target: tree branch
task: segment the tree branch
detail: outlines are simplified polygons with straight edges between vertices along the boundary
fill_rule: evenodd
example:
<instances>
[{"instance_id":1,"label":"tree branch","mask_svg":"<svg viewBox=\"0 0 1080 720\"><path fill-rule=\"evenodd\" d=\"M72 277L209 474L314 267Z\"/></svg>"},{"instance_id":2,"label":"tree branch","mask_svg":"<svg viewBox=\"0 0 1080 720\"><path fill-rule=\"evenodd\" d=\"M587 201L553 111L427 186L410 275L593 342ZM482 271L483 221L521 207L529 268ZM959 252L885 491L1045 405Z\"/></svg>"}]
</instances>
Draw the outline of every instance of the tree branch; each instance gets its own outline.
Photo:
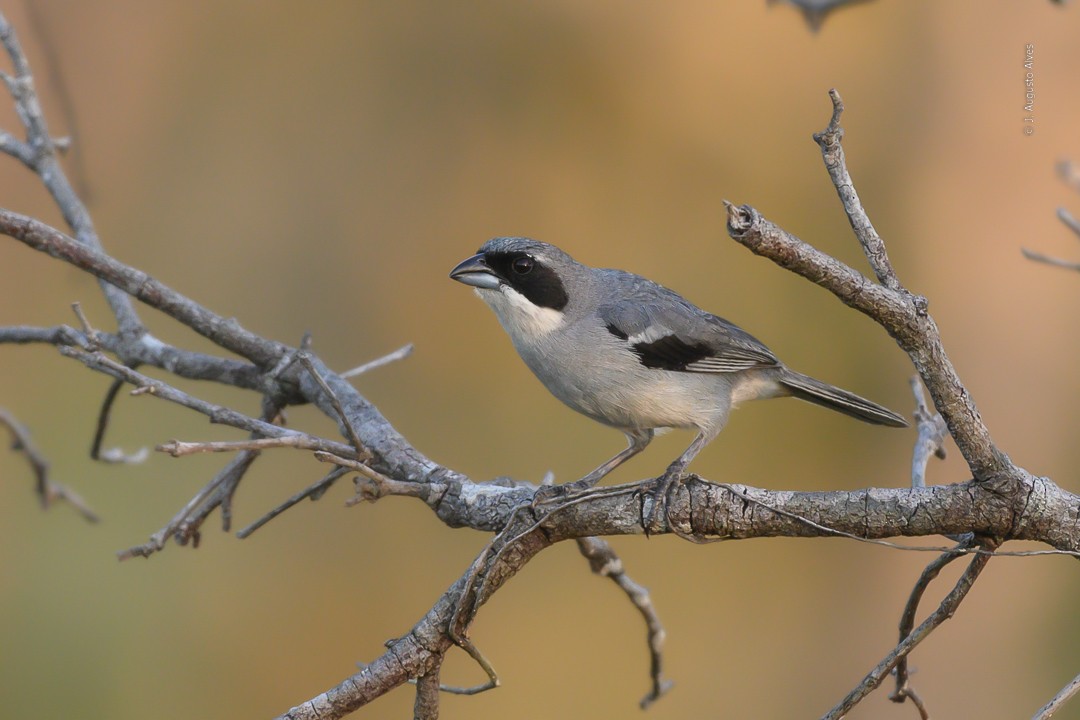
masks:
<instances>
[{"instance_id":1,"label":"tree branch","mask_svg":"<svg viewBox=\"0 0 1080 720\"><path fill-rule=\"evenodd\" d=\"M666 634L660 621L647 589L633 581L625 572L621 559L616 555L611 545L599 537L577 538L578 549L588 561L593 572L601 576L610 578L627 596L645 620L647 629L647 643L650 655L650 669L651 691L638 703L642 710L646 709L673 687L673 682L662 680L662 649Z\"/></svg>"},{"instance_id":2,"label":"tree branch","mask_svg":"<svg viewBox=\"0 0 1080 720\"><path fill-rule=\"evenodd\" d=\"M974 537L969 535L956 549L944 553L934 560L923 570L910 595L901 618L899 626L899 638L901 642L912 633L918 606L927 587L939 574L943 568L956 559L965 555L964 551L974 544ZM921 700L910 685L907 658L907 654L898 658L895 668L896 687L889 699L900 704L910 698L916 705L924 720L929 717Z\"/></svg>"},{"instance_id":3,"label":"tree branch","mask_svg":"<svg viewBox=\"0 0 1080 720\"><path fill-rule=\"evenodd\" d=\"M49 132L34 86L29 64L13 28L4 15L0 12L0 41L11 60L14 70L14 77L7 78L7 84L15 103L16 110L26 131L26 140L24 144L11 141L0 144L0 151L8 152L36 173L53 198L79 242L89 248L100 250L101 245L89 213L69 182L58 161L55 143ZM135 336L143 332L142 325L129 298L120 290L103 279L100 284L122 334Z\"/></svg>"},{"instance_id":4,"label":"tree branch","mask_svg":"<svg viewBox=\"0 0 1080 720\"><path fill-rule=\"evenodd\" d=\"M1049 720L1053 715L1057 711L1080 690L1080 674L1069 683L1053 698L1034 715L1032 720Z\"/></svg>"},{"instance_id":5,"label":"tree branch","mask_svg":"<svg viewBox=\"0 0 1080 720\"><path fill-rule=\"evenodd\" d=\"M289 349L283 344L267 340L245 329L234 319L224 319L148 275L117 261L94 247L82 244L41 222L5 209L0 209L0 232L86 272L163 312L220 346L250 360L262 368L272 367Z\"/></svg>"},{"instance_id":6,"label":"tree branch","mask_svg":"<svg viewBox=\"0 0 1080 720\"><path fill-rule=\"evenodd\" d=\"M990 555L981 554L975 556L953 589L945 598L940 605L921 625L908 635L865 677L861 683L836 706L822 717L822 720L840 720L859 702L871 692L876 689L901 658L908 654L938 626L953 615L990 559ZM992 541L984 541L983 547L991 551L998 545Z\"/></svg>"},{"instance_id":7,"label":"tree branch","mask_svg":"<svg viewBox=\"0 0 1080 720\"><path fill-rule=\"evenodd\" d=\"M821 252L767 220L749 205L737 207L725 201L728 215L728 232L733 239L754 252L830 291L845 304L869 316L884 328L910 357L976 479L987 480L1004 476L1018 478L1021 472L994 443L973 401L946 353L936 324L928 312L927 300L913 295L899 286L895 289L876 284L845 264ZM833 91L834 115L829 127L836 129L831 135L827 129L822 135L840 141L839 115L843 108L838 94ZM846 204L858 204L858 197L838 186L837 190ZM849 176L844 169L831 174L835 183ZM866 214L859 208L848 208L849 216ZM843 164L843 156L836 153L836 162ZM880 258L872 258L871 263L881 263Z\"/></svg>"},{"instance_id":8,"label":"tree branch","mask_svg":"<svg viewBox=\"0 0 1080 720\"><path fill-rule=\"evenodd\" d=\"M282 717L335 719L411 679L419 679L415 709L418 717L437 717L438 672L446 652L456 643L480 664L494 686L495 672L467 635L481 606L535 555L556 541L578 539L591 559L606 556L598 535L642 534L645 498L641 484L597 488L545 505L542 516L532 506L537 487L523 483L481 484L420 454L343 376L306 351L258 335L103 252L86 210L65 180L34 93L28 67L8 23L0 15L0 41L13 59L15 74L6 80L27 133L26 141L0 133L0 148L39 174L75 232L75 239L34 219L0 208L0 232L100 279L120 331L114 334L68 328L0 327L0 343L46 343L95 370L137 387L136 393L153 394L249 432L247 445L212 443L202 447L240 451L150 542L124 552L123 556L147 555L162 548L169 537L197 543L202 522L214 508L221 506L224 526L230 523L229 506L239 481L264 446L284 442L361 473L358 498L368 500L395 494L425 501L445 524L496 533L491 543L406 636L391 643L386 652L358 673ZM841 144L843 102L832 92L833 114L827 128L816 137L834 186L879 282L874 281L765 220L753 207L728 205L728 232L739 243L833 292L840 300L879 322L909 355L975 478L958 485L813 493L768 490L739 485L716 485L693 477L673 491L666 516L681 535L735 539L755 537L845 537L876 541L899 536L955 535L971 531L987 539L974 553L966 574L934 614L909 634L833 713L856 704L935 627L953 613L1000 542L1010 539L1034 539L1066 553L1080 554L1080 523L1060 521L1080 517L1080 498L1017 467L996 446L946 354L925 300L905 290L852 184ZM207 379L257 392L264 399L262 420L197 398L133 369L142 363L181 377ZM214 357L174 348L149 335L135 314L132 297L162 312L244 360ZM349 445L273 424L280 408L308 402L334 421ZM653 699L663 691L659 651L663 633L646 594L619 571L609 571L647 619L653 662ZM241 532L242 537L303 498L317 498L346 471L337 468ZM370 461L355 461L370 451Z\"/></svg>"},{"instance_id":9,"label":"tree branch","mask_svg":"<svg viewBox=\"0 0 1080 720\"><path fill-rule=\"evenodd\" d=\"M49 476L49 463L33 443L28 429L20 423L5 408L0 408L0 426L7 427L12 439L12 448L23 453L31 467L35 477L35 491L43 508L47 509L53 502L59 500L66 501L82 515L88 522L98 522L100 518L77 493L63 485L52 480Z\"/></svg>"}]
</instances>

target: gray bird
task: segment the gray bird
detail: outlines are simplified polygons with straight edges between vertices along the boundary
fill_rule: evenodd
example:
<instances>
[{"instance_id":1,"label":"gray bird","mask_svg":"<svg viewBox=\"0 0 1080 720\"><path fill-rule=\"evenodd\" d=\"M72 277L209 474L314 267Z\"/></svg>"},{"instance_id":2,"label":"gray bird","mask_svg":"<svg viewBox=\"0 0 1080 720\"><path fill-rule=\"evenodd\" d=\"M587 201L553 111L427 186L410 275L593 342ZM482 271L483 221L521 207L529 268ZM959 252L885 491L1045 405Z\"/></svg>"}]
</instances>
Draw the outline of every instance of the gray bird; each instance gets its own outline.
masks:
<instances>
[{"instance_id":1,"label":"gray bird","mask_svg":"<svg viewBox=\"0 0 1080 720\"><path fill-rule=\"evenodd\" d=\"M497 237L452 269L450 278L474 287L476 294L492 308L521 358L552 394L574 410L625 433L629 446L577 481L561 486L567 493L590 488L620 464L645 449L659 428L686 428L698 431L692 443L667 469L656 488L654 509L663 505L669 488L694 458L723 428L733 407L746 400L793 396L874 424L903 428L907 423L901 415L861 397L787 368L763 343L730 322L702 310L670 290L636 274L618 270L592 268L579 263L554 245L522 237Z\"/></svg>"}]
</instances>

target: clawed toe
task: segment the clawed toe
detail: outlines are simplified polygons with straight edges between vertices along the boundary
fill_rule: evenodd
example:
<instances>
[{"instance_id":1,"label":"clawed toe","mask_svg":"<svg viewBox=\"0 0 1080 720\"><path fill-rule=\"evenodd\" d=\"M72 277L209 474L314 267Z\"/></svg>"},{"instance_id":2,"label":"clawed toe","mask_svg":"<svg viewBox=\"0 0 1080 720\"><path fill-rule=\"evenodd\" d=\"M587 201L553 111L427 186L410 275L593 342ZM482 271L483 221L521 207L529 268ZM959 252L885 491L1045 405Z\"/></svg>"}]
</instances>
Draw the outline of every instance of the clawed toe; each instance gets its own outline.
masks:
<instances>
[{"instance_id":1,"label":"clawed toe","mask_svg":"<svg viewBox=\"0 0 1080 720\"><path fill-rule=\"evenodd\" d=\"M682 474L669 472L646 485L642 490L643 501L647 498L650 502L643 502L643 526L646 536L660 532L668 526L668 499L671 489L682 481Z\"/></svg>"},{"instance_id":2,"label":"clawed toe","mask_svg":"<svg viewBox=\"0 0 1080 720\"><path fill-rule=\"evenodd\" d=\"M540 506L566 497L570 491L567 485L541 485L535 492L530 506L534 509Z\"/></svg>"}]
</instances>

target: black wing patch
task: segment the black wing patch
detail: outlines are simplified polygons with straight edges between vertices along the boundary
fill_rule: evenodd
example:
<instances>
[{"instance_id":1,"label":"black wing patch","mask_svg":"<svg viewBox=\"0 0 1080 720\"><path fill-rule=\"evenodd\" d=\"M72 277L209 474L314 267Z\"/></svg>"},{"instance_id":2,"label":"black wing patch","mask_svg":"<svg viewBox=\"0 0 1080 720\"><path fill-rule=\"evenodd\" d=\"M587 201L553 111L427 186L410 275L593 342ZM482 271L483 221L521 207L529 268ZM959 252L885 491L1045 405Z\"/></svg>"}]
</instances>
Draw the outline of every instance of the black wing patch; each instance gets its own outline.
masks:
<instances>
[{"instance_id":1,"label":"black wing patch","mask_svg":"<svg viewBox=\"0 0 1080 720\"><path fill-rule=\"evenodd\" d=\"M703 343L688 343L673 335L669 335L648 343L638 343L631 345L632 351L639 357L642 364L647 368L661 369L675 371L686 371L688 366L711 356L713 351L709 346Z\"/></svg>"},{"instance_id":2,"label":"black wing patch","mask_svg":"<svg viewBox=\"0 0 1080 720\"><path fill-rule=\"evenodd\" d=\"M629 347L639 359L642 365L647 368L677 371L686 371L689 365L707 358L712 354L712 350L704 343L688 343L673 335L668 335L651 342L641 342L633 344ZM614 336L625 341L629 338L628 334L612 323L605 327Z\"/></svg>"}]
</instances>

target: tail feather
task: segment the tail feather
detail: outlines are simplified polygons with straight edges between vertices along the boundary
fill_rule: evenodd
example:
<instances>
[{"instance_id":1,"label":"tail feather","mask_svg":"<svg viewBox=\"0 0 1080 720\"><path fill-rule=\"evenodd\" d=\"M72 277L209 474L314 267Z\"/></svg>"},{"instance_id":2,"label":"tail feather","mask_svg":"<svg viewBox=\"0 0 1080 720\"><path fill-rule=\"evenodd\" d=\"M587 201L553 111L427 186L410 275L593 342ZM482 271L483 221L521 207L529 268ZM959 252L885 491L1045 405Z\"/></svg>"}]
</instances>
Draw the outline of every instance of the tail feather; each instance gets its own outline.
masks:
<instances>
[{"instance_id":1,"label":"tail feather","mask_svg":"<svg viewBox=\"0 0 1080 720\"><path fill-rule=\"evenodd\" d=\"M904 417L884 407L852 393L802 374L787 370L779 380L781 384L789 390L794 397L825 407L869 423L894 427L905 427L909 425Z\"/></svg>"}]
</instances>

